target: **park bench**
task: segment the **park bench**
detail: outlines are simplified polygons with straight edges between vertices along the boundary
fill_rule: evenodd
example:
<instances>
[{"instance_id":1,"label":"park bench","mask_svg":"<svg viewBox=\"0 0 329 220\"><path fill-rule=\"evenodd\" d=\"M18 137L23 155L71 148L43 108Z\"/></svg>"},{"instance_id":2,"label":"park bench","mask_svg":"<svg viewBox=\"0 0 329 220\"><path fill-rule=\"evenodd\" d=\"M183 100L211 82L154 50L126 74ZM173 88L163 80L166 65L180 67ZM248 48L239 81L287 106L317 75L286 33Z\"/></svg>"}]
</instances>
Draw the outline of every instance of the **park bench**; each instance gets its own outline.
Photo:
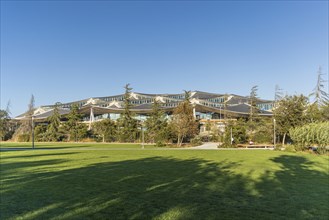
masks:
<instances>
[{"instance_id":1,"label":"park bench","mask_svg":"<svg viewBox=\"0 0 329 220\"><path fill-rule=\"evenodd\" d=\"M261 144L255 144L257 145L251 144L253 145L247 144L238 144L237 147L240 148L247 148L245 149L252 148L259 148L266 149L271 148L271 149L275 147L273 145Z\"/></svg>"}]
</instances>

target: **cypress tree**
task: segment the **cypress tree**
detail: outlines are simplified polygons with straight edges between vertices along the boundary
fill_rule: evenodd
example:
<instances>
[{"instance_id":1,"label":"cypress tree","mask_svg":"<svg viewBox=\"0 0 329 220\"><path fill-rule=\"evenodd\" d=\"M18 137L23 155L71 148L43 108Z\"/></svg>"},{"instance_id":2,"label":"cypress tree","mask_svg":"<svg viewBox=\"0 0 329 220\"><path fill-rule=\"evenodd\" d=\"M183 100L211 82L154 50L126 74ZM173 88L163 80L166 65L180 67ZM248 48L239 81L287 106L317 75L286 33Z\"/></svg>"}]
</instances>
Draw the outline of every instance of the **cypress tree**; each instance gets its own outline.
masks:
<instances>
[{"instance_id":1,"label":"cypress tree","mask_svg":"<svg viewBox=\"0 0 329 220\"><path fill-rule=\"evenodd\" d=\"M166 139L167 123L167 119L165 118L165 114L160 108L160 104L156 99L153 103L152 108L152 112L145 122L146 127L147 131L147 135L150 141L154 143L158 143L161 144L160 142L164 141Z\"/></svg>"},{"instance_id":2,"label":"cypress tree","mask_svg":"<svg viewBox=\"0 0 329 220\"><path fill-rule=\"evenodd\" d=\"M68 119L64 126L69 138L67 139L71 140L69 141L74 140L76 143L78 140L79 135L82 132L78 130L82 129L85 130L85 126L81 125L80 126L81 119L82 121L82 116L78 111L79 109L77 105L75 104L73 104L71 108L71 110L67 117Z\"/></svg>"},{"instance_id":3,"label":"cypress tree","mask_svg":"<svg viewBox=\"0 0 329 220\"><path fill-rule=\"evenodd\" d=\"M131 111L132 106L131 101L131 93L132 89L130 86L130 84L126 84L124 88L125 88L125 93L123 98L124 104L124 110L119 119L118 122L119 134L118 132L119 140L122 142L132 142L136 140L137 138L138 129L138 125L137 120L133 118L134 114Z\"/></svg>"},{"instance_id":4,"label":"cypress tree","mask_svg":"<svg viewBox=\"0 0 329 220\"><path fill-rule=\"evenodd\" d=\"M56 104L53 110L53 114L52 115L48 117L49 124L47 128L47 139L50 141L58 141L60 136L59 132L60 122L60 115L58 107L58 105Z\"/></svg>"}]
</instances>

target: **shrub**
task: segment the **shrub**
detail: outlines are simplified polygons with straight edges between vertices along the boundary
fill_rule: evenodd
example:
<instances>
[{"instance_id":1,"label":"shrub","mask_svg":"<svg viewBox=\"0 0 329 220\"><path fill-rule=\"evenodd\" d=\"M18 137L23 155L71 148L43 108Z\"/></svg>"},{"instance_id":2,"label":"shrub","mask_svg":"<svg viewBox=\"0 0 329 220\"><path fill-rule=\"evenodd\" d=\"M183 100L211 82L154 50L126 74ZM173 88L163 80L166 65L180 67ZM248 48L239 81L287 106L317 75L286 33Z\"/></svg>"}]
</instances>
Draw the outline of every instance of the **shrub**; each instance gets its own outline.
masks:
<instances>
[{"instance_id":1,"label":"shrub","mask_svg":"<svg viewBox=\"0 0 329 220\"><path fill-rule=\"evenodd\" d=\"M329 152L327 148L324 146L320 146L316 148L316 152L321 155L326 154Z\"/></svg>"},{"instance_id":2,"label":"shrub","mask_svg":"<svg viewBox=\"0 0 329 220\"><path fill-rule=\"evenodd\" d=\"M80 142L95 142L95 140L91 138L84 138L80 140L82 141Z\"/></svg>"},{"instance_id":3,"label":"shrub","mask_svg":"<svg viewBox=\"0 0 329 220\"><path fill-rule=\"evenodd\" d=\"M237 145L236 144L232 144L232 145L229 143L224 142L224 143L218 145L218 148L237 148Z\"/></svg>"},{"instance_id":4,"label":"shrub","mask_svg":"<svg viewBox=\"0 0 329 220\"><path fill-rule=\"evenodd\" d=\"M295 144L297 145L291 145L294 146L295 151L303 151L307 148L305 147L304 146L300 144Z\"/></svg>"},{"instance_id":5,"label":"shrub","mask_svg":"<svg viewBox=\"0 0 329 220\"><path fill-rule=\"evenodd\" d=\"M295 144L299 146L298 150L303 150L309 146L314 145L321 147L324 147L329 145L329 122L322 122L320 123L311 123L303 126L297 127L294 128L289 131L291 137Z\"/></svg>"},{"instance_id":6,"label":"shrub","mask_svg":"<svg viewBox=\"0 0 329 220\"><path fill-rule=\"evenodd\" d=\"M20 134L19 136L18 134L17 141L20 142L29 142L30 140L30 134Z\"/></svg>"},{"instance_id":7,"label":"shrub","mask_svg":"<svg viewBox=\"0 0 329 220\"><path fill-rule=\"evenodd\" d=\"M191 145L193 146L197 146L202 144L201 138L198 136L196 136L190 140Z\"/></svg>"},{"instance_id":8,"label":"shrub","mask_svg":"<svg viewBox=\"0 0 329 220\"><path fill-rule=\"evenodd\" d=\"M157 141L155 146L158 147L164 147L167 145L165 143L161 141Z\"/></svg>"},{"instance_id":9,"label":"shrub","mask_svg":"<svg viewBox=\"0 0 329 220\"><path fill-rule=\"evenodd\" d=\"M272 141L272 137L265 132L259 131L254 134L254 139L253 139L255 143L271 143Z\"/></svg>"},{"instance_id":10,"label":"shrub","mask_svg":"<svg viewBox=\"0 0 329 220\"><path fill-rule=\"evenodd\" d=\"M286 145L285 147L285 151L290 152L296 152L295 146L293 145Z\"/></svg>"},{"instance_id":11,"label":"shrub","mask_svg":"<svg viewBox=\"0 0 329 220\"><path fill-rule=\"evenodd\" d=\"M274 150L281 151L282 145L280 144L276 144Z\"/></svg>"}]
</instances>

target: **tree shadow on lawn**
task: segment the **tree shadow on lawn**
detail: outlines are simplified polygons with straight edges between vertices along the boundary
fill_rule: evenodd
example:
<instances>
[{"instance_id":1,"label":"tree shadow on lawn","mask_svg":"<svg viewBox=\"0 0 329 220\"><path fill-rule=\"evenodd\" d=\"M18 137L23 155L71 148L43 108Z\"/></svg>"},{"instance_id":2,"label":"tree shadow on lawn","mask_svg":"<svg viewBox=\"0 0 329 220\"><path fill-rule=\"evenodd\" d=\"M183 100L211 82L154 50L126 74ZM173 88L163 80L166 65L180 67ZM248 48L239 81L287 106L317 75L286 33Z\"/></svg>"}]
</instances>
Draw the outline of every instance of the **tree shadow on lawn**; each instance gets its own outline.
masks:
<instances>
[{"instance_id":1,"label":"tree shadow on lawn","mask_svg":"<svg viewBox=\"0 0 329 220\"><path fill-rule=\"evenodd\" d=\"M288 155L282 155L282 156L271 159L274 162L280 164L281 170L276 172L274 176L268 171L263 175L260 182L256 186L256 187L263 197L271 197L280 202L277 207L281 211L277 214L281 214L281 218L302 219L329 219L329 163L321 169L328 171L323 173L313 169L316 167L321 167L319 164L315 164L304 157Z\"/></svg>"},{"instance_id":2,"label":"tree shadow on lawn","mask_svg":"<svg viewBox=\"0 0 329 220\"><path fill-rule=\"evenodd\" d=\"M63 152L54 153L50 153L40 154L40 152L36 152L39 154L20 155L7 156L5 155L6 156L1 155L1 159L3 160L10 159L29 158L45 157L58 156L62 157L61 156L77 154L79 152L69 152L61 153Z\"/></svg>"},{"instance_id":3,"label":"tree shadow on lawn","mask_svg":"<svg viewBox=\"0 0 329 220\"><path fill-rule=\"evenodd\" d=\"M54 172L27 174L21 178L18 187L15 181L9 182L10 189L1 193L1 219L15 218L19 217L25 219L124 219L315 219L328 219L328 208L326 207L328 195L328 174L309 169L311 162L302 157L286 155L273 158L273 162L278 163L283 170L265 173L261 178L256 180L246 175L237 174L234 170L239 168L240 164L227 161L216 163L199 159L181 160L173 158L155 157L117 162L100 163L81 168ZM42 160L43 164L28 164L36 167L47 163ZM48 161L50 165L55 161Z\"/></svg>"},{"instance_id":4,"label":"tree shadow on lawn","mask_svg":"<svg viewBox=\"0 0 329 220\"><path fill-rule=\"evenodd\" d=\"M0 152L17 151L30 151L49 150L59 150L68 149L87 148L91 148L96 146L92 144L67 143L55 142L48 142L47 144L39 143L41 142L36 142L34 148L32 148L32 144L33 143L24 145L0 146ZM53 146L57 144L59 145L55 146ZM47 145L50 144L52 145Z\"/></svg>"},{"instance_id":5,"label":"tree shadow on lawn","mask_svg":"<svg viewBox=\"0 0 329 220\"><path fill-rule=\"evenodd\" d=\"M32 147L2 147L0 148L0 152L4 152L19 151L36 151L51 150L55 150L70 149L74 149L74 148L69 146L67 147L37 147L33 149ZM82 147L80 146L79 146L77 147Z\"/></svg>"}]
</instances>

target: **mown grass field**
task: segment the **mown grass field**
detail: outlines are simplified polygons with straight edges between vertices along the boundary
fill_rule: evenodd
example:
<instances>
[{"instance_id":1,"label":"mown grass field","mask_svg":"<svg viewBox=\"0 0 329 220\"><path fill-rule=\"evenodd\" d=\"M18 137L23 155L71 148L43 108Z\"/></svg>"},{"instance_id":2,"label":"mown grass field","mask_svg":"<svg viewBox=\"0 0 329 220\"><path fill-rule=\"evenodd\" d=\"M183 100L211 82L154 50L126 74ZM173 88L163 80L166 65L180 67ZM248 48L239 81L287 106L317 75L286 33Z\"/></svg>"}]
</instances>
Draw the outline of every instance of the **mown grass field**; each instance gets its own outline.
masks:
<instances>
[{"instance_id":1,"label":"mown grass field","mask_svg":"<svg viewBox=\"0 0 329 220\"><path fill-rule=\"evenodd\" d=\"M263 150L183 150L158 149L151 146L141 149L140 145L96 144L37 144L35 151L26 148L31 146L26 144L1 143L1 197L0 219L325 219L329 219L329 156L322 156ZM13 151L9 149L18 148Z\"/></svg>"}]
</instances>

